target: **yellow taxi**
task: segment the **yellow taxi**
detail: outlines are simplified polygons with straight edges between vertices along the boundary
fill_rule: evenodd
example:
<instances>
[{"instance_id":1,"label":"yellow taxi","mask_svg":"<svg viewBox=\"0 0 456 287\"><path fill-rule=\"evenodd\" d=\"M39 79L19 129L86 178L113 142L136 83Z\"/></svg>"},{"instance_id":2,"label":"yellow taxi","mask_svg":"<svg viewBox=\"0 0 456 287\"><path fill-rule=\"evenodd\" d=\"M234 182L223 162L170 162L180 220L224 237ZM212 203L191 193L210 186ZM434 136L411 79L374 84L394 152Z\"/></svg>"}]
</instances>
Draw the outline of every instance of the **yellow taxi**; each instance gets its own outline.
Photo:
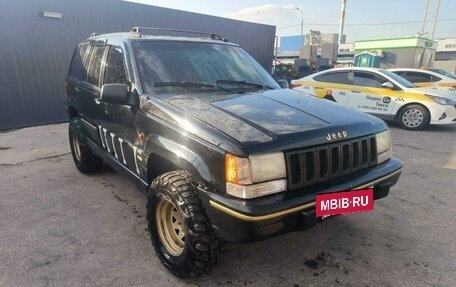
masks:
<instances>
[{"instance_id":1,"label":"yellow taxi","mask_svg":"<svg viewBox=\"0 0 456 287\"><path fill-rule=\"evenodd\" d=\"M372 68L351 67L333 69L322 71L291 82L291 86L294 90L336 102L365 112L387 120L396 120L402 128L412 130L420 130L431 124L456 124L456 96L447 91L434 89L418 88L407 80L388 70Z\"/></svg>"},{"instance_id":2,"label":"yellow taxi","mask_svg":"<svg viewBox=\"0 0 456 287\"><path fill-rule=\"evenodd\" d=\"M456 95L456 76L450 73L440 69L423 69L401 68L388 69L388 70L406 79L411 82L418 87L428 87L446 90L455 95Z\"/></svg>"}]
</instances>

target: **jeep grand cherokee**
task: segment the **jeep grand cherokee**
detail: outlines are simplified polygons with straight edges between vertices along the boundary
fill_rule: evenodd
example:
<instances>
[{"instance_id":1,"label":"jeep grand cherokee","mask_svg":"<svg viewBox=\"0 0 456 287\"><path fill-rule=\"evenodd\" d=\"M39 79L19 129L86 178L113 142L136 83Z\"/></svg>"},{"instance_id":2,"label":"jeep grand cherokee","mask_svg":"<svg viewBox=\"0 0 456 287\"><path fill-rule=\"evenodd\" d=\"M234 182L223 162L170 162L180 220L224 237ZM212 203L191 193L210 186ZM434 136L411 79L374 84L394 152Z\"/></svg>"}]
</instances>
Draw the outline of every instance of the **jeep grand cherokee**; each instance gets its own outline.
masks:
<instances>
[{"instance_id":1,"label":"jeep grand cherokee","mask_svg":"<svg viewBox=\"0 0 456 287\"><path fill-rule=\"evenodd\" d=\"M66 84L66 107L70 115L69 140L74 161L80 172L88 174L98 171L104 162L131 179L147 194L147 219L152 242L160 261L177 277L193 277L209 271L216 262L224 242L251 242L293 231L306 229L322 219L315 214L316 196L370 188L374 199L384 198L400 176L402 162L392 156L390 131L383 121L337 104L280 87L266 71L243 49L215 34L180 37L174 36L146 35L162 30L135 27L131 32L92 36L78 45L73 56Z\"/></svg>"}]
</instances>

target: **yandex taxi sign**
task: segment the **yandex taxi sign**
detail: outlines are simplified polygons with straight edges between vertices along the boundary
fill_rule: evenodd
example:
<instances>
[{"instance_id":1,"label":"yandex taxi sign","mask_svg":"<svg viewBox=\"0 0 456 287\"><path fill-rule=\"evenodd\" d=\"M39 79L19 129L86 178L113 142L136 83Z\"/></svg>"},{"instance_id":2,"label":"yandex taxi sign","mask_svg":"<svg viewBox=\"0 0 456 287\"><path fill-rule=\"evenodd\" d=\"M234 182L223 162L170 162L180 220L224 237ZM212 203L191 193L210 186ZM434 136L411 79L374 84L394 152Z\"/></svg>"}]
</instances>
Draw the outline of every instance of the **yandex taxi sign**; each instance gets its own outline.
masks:
<instances>
[{"instance_id":1,"label":"yandex taxi sign","mask_svg":"<svg viewBox=\"0 0 456 287\"><path fill-rule=\"evenodd\" d=\"M325 194L316 195L316 216L319 217L325 216L368 211L372 211L374 209L374 205L373 188L357 190L353 191Z\"/></svg>"}]
</instances>

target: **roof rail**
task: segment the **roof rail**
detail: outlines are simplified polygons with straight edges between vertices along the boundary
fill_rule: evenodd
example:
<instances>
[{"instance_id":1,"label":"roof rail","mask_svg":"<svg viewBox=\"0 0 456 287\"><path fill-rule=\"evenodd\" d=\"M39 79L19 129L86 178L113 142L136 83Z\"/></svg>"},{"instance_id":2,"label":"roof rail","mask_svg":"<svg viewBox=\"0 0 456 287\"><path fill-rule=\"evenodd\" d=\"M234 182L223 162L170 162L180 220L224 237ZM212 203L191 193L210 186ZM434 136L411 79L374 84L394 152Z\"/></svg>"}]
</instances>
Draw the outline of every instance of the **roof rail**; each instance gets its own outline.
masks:
<instances>
[{"instance_id":1,"label":"roof rail","mask_svg":"<svg viewBox=\"0 0 456 287\"><path fill-rule=\"evenodd\" d=\"M210 39L215 40L226 42L228 42L229 41L218 34L214 33L203 32L186 30L174 29L163 28L147 27L140 27L136 26L131 29L131 33L136 33L140 35L145 31L164 32L183 33L187 33L199 35L204 35L209 37Z\"/></svg>"}]
</instances>

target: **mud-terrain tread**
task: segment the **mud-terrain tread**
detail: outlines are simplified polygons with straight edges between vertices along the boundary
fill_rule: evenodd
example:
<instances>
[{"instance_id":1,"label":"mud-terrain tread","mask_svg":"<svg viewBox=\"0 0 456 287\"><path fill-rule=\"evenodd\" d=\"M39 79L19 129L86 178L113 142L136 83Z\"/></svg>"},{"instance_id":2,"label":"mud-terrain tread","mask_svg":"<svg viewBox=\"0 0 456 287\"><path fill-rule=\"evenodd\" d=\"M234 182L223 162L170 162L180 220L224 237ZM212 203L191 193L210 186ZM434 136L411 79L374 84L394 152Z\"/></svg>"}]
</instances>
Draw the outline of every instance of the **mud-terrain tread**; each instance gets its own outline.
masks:
<instances>
[{"instance_id":1,"label":"mud-terrain tread","mask_svg":"<svg viewBox=\"0 0 456 287\"><path fill-rule=\"evenodd\" d=\"M166 173L157 177L151 184L148 195L147 214L149 229L151 232L151 239L158 256L164 265L175 275L181 278L190 278L199 276L211 270L216 263L224 244L222 241L217 238L205 213L200 200L195 190L196 183L190 174L183 170L179 170ZM162 188L167 190L176 200L186 225L187 233L185 243L185 249L183 253L185 263L178 266L174 266L163 256L160 242L156 242L158 237L154 238L153 234L156 230L155 219L155 207L158 202L154 202L156 199L157 188Z\"/></svg>"}]
</instances>

